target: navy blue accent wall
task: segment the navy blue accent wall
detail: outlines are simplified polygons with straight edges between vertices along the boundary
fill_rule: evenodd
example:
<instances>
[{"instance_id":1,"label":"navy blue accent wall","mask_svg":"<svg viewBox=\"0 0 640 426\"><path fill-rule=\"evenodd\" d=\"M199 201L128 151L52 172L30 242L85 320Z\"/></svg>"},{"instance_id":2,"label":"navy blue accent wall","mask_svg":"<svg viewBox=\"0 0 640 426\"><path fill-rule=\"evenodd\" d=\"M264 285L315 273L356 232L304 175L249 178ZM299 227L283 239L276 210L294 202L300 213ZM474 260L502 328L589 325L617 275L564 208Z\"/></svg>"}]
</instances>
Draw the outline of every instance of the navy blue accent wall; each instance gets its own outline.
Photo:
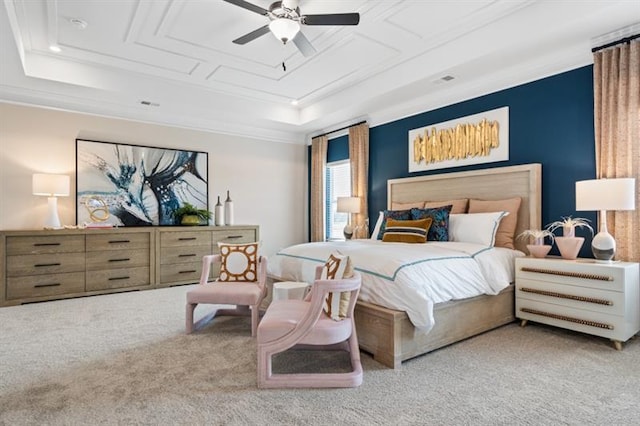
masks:
<instances>
[{"instance_id":1,"label":"navy blue accent wall","mask_svg":"<svg viewBox=\"0 0 640 426\"><path fill-rule=\"evenodd\" d=\"M532 163L541 163L543 176L542 209L542 226L565 216L583 217L591 220L597 231L596 212L575 212L575 181L595 178L594 116L593 109L593 71L591 65L560 74L378 126L370 128L369 204L370 230L374 226L378 211L386 209L387 203L386 195L388 179ZM508 161L408 174L408 134L409 130L482 112L505 106L509 106L510 152ZM335 155L329 162L348 157L348 144L346 136L329 141L329 150ZM590 250L591 235L588 230L576 229L576 236L585 236L585 243L580 253L580 257L592 257ZM558 254L556 246L550 254Z\"/></svg>"},{"instance_id":2,"label":"navy blue accent wall","mask_svg":"<svg viewBox=\"0 0 640 426\"><path fill-rule=\"evenodd\" d=\"M327 163L348 159L349 157L348 134L343 136L329 140L327 150Z\"/></svg>"}]
</instances>

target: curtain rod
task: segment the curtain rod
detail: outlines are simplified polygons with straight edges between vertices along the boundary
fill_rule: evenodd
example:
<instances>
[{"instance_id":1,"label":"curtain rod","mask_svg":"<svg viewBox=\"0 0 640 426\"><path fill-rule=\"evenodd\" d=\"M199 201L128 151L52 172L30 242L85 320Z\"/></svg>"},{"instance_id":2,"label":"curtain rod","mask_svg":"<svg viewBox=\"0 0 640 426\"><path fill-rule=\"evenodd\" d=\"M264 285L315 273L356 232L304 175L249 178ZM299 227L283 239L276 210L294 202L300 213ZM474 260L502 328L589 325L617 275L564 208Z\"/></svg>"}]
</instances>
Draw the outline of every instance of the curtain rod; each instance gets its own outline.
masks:
<instances>
[{"instance_id":1,"label":"curtain rod","mask_svg":"<svg viewBox=\"0 0 640 426\"><path fill-rule=\"evenodd\" d=\"M312 139L314 138L328 135L332 133L339 132L339 131L347 129L351 127L366 123L366 120L364 120L357 123L349 125L330 131L312 137Z\"/></svg>"},{"instance_id":2,"label":"curtain rod","mask_svg":"<svg viewBox=\"0 0 640 426\"><path fill-rule=\"evenodd\" d=\"M628 43L633 40L640 37L640 34L636 34L631 36L623 38L613 42L608 43L604 45L597 47L591 49L592 53L617 45L617 44Z\"/></svg>"}]
</instances>

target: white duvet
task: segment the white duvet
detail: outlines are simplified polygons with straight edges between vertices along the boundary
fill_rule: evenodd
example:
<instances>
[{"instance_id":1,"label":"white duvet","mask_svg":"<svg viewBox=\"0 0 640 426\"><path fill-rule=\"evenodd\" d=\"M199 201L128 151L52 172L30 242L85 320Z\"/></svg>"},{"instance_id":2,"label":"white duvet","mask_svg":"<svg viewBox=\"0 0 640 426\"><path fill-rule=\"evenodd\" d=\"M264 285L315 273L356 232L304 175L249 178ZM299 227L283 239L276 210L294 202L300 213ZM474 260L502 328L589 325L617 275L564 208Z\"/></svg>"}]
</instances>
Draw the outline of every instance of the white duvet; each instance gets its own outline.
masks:
<instances>
[{"instance_id":1,"label":"white duvet","mask_svg":"<svg viewBox=\"0 0 640 426\"><path fill-rule=\"evenodd\" d=\"M426 332L434 326L433 311L434 304L477 296L482 294L495 295L510 284L514 278L514 257L524 256L523 252L502 248L489 248L476 244L456 242L429 242L425 244L390 243L374 240L352 240L350 241L307 243L288 247L269 259L269 274L284 280L313 282L316 266L323 264L331 252L336 251L351 257L354 266L362 275L361 300L397 310L406 311L409 318L416 327Z\"/></svg>"}]
</instances>

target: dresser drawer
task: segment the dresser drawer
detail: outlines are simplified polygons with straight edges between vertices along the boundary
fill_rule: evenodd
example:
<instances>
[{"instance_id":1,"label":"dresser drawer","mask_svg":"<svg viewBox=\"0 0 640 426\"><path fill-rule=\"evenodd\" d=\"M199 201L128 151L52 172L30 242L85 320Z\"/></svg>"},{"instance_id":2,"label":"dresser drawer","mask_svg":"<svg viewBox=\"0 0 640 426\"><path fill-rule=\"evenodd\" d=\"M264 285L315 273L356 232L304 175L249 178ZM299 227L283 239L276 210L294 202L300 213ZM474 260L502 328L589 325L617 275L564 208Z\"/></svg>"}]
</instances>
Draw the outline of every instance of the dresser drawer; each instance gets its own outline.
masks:
<instances>
[{"instance_id":1,"label":"dresser drawer","mask_svg":"<svg viewBox=\"0 0 640 426\"><path fill-rule=\"evenodd\" d=\"M229 229L231 230L226 230L214 231L212 235L215 253L218 253L217 248L217 242L237 244L256 242L256 234L254 230L250 229L241 229L235 230Z\"/></svg>"},{"instance_id":2,"label":"dresser drawer","mask_svg":"<svg viewBox=\"0 0 640 426\"><path fill-rule=\"evenodd\" d=\"M104 290L128 287L147 286L151 285L150 274L150 267L137 267L133 268L112 269L95 271L87 275L86 287L86 291Z\"/></svg>"},{"instance_id":3,"label":"dresser drawer","mask_svg":"<svg viewBox=\"0 0 640 426\"><path fill-rule=\"evenodd\" d=\"M51 274L73 272L80 272L85 270L85 253L60 253L58 254L23 255L19 256L7 256L7 276L21 276Z\"/></svg>"},{"instance_id":4,"label":"dresser drawer","mask_svg":"<svg viewBox=\"0 0 640 426\"><path fill-rule=\"evenodd\" d=\"M149 251L150 245L150 233L109 233L107 234L91 234L86 236L86 246L87 252L95 251L114 250L145 250Z\"/></svg>"},{"instance_id":5,"label":"dresser drawer","mask_svg":"<svg viewBox=\"0 0 640 426\"><path fill-rule=\"evenodd\" d=\"M60 295L74 293L84 292L85 288L85 272L69 273L53 274L19 277L9 277L7 280L7 299L15 299Z\"/></svg>"},{"instance_id":6,"label":"dresser drawer","mask_svg":"<svg viewBox=\"0 0 640 426\"><path fill-rule=\"evenodd\" d=\"M148 249L142 249L140 250L123 250L117 251L113 250L101 251L91 251L86 253L86 267L88 271L91 271L107 269L119 269L133 267L150 266L150 254Z\"/></svg>"},{"instance_id":7,"label":"dresser drawer","mask_svg":"<svg viewBox=\"0 0 640 426\"><path fill-rule=\"evenodd\" d=\"M160 261L162 265L169 264L177 264L201 262L204 255L211 255L211 246L185 246L183 247L167 247L161 249L161 257Z\"/></svg>"},{"instance_id":8,"label":"dresser drawer","mask_svg":"<svg viewBox=\"0 0 640 426\"><path fill-rule=\"evenodd\" d=\"M569 285L564 284L560 285L553 283L531 280L522 278L517 280L516 289L516 297L535 301L580 309L588 311L599 312L613 315L624 316L625 308L625 298L624 293L615 291Z\"/></svg>"},{"instance_id":9,"label":"dresser drawer","mask_svg":"<svg viewBox=\"0 0 640 426\"><path fill-rule=\"evenodd\" d=\"M37 254L77 252L84 252L85 248L85 239L84 235L61 235L59 236L8 236L6 239L6 254L10 255Z\"/></svg>"},{"instance_id":10,"label":"dresser drawer","mask_svg":"<svg viewBox=\"0 0 640 426\"><path fill-rule=\"evenodd\" d=\"M212 241L211 238L211 232L185 231L181 231L179 232L162 232L160 237L161 241L161 247L190 246L211 246Z\"/></svg>"},{"instance_id":11,"label":"dresser drawer","mask_svg":"<svg viewBox=\"0 0 640 426\"><path fill-rule=\"evenodd\" d=\"M160 280L162 284L182 282L192 282L194 283L199 282L202 268L202 262L191 262L193 263L173 264L161 265L160 272Z\"/></svg>"}]
</instances>

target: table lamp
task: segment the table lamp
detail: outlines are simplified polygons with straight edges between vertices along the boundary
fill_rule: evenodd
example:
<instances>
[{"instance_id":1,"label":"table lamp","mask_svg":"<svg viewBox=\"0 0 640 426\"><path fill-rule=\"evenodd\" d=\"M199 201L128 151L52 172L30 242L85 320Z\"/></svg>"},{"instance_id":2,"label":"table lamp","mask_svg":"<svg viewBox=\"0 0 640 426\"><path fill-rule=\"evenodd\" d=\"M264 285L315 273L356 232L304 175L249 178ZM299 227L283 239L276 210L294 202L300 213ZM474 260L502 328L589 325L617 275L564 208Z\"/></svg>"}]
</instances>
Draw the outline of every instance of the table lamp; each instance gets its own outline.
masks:
<instances>
[{"instance_id":1,"label":"table lamp","mask_svg":"<svg viewBox=\"0 0 640 426\"><path fill-rule=\"evenodd\" d=\"M351 224L351 214L360 212L360 197L337 197L337 212L348 213L348 221L343 231L346 240L350 240L353 235L354 229Z\"/></svg>"},{"instance_id":2,"label":"table lamp","mask_svg":"<svg viewBox=\"0 0 640 426\"><path fill-rule=\"evenodd\" d=\"M600 224L599 231L592 240L592 251L596 260L602 262L611 262L615 255L616 249L616 242L612 235L608 233L607 226L607 219L606 214L607 210L635 210L635 178L616 178L614 179L599 179L580 181L576 182L576 211L583 211L595 210L600 211Z\"/></svg>"},{"instance_id":3,"label":"table lamp","mask_svg":"<svg viewBox=\"0 0 640 426\"><path fill-rule=\"evenodd\" d=\"M68 175L46 174L33 174L32 185L32 191L33 195L48 196L48 214L44 224L44 228L62 228L58 214L57 201L57 196L68 196L70 191L70 179Z\"/></svg>"}]
</instances>

